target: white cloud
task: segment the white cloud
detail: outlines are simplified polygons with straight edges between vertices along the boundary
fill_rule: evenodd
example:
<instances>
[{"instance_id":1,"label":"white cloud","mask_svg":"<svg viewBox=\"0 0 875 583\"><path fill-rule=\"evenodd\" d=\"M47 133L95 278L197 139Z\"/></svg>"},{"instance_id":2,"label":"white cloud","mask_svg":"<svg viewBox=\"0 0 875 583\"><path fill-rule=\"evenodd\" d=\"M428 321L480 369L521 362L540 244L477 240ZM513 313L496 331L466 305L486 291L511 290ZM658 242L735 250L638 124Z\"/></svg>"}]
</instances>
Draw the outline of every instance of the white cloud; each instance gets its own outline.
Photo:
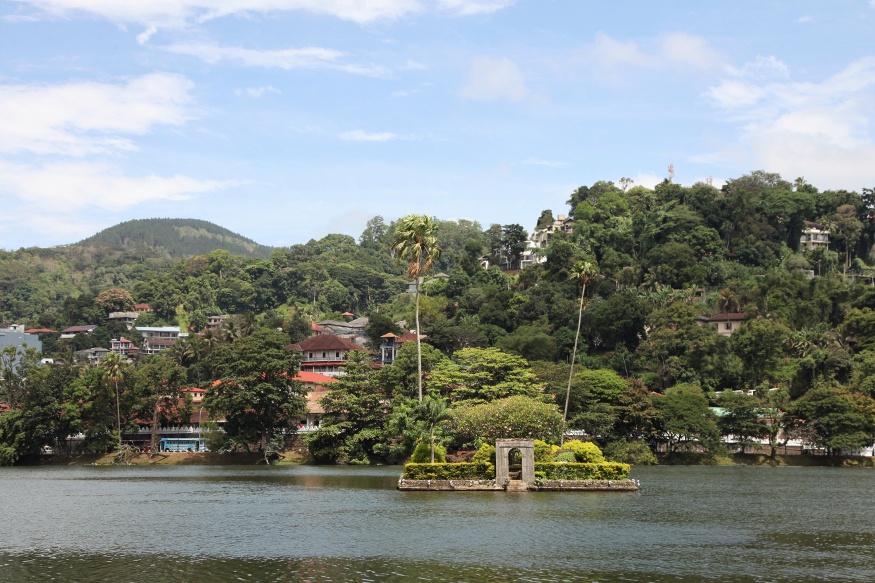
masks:
<instances>
[{"instance_id":1,"label":"white cloud","mask_svg":"<svg viewBox=\"0 0 875 583\"><path fill-rule=\"evenodd\" d=\"M359 129L345 132L339 134L339 137L345 140L358 141L371 141L380 142L393 140L401 137L396 134L388 132L376 133L369 133Z\"/></svg>"},{"instance_id":2,"label":"white cloud","mask_svg":"<svg viewBox=\"0 0 875 583\"><path fill-rule=\"evenodd\" d=\"M400 70L421 70L426 68L426 66L411 59L407 59L404 64L397 68Z\"/></svg>"},{"instance_id":3,"label":"white cloud","mask_svg":"<svg viewBox=\"0 0 875 583\"><path fill-rule=\"evenodd\" d=\"M136 41L141 45L145 45L146 42L148 42L149 38L157 32L157 28L152 25L145 30L141 33L136 36Z\"/></svg>"},{"instance_id":4,"label":"white cloud","mask_svg":"<svg viewBox=\"0 0 875 583\"><path fill-rule=\"evenodd\" d=\"M619 41L602 32L595 34L594 41L578 50L573 60L593 68L602 80L615 83L628 76L630 71L653 71L658 72L670 70L681 73L695 73L710 72L724 69L727 65L727 59L722 53L711 47L707 40L701 37L679 32L664 34L654 41L650 50L642 50L634 41L626 42Z\"/></svg>"},{"instance_id":5,"label":"white cloud","mask_svg":"<svg viewBox=\"0 0 875 583\"><path fill-rule=\"evenodd\" d=\"M311 47L296 49L264 50L249 49L240 47L227 47L206 43L182 43L159 47L163 50L178 54L193 56L211 64L225 60L246 66L286 69L334 69L356 74L379 77L385 77L391 74L385 67L372 64L358 64L344 62L345 53L336 50L317 47Z\"/></svg>"},{"instance_id":6,"label":"white cloud","mask_svg":"<svg viewBox=\"0 0 875 583\"><path fill-rule=\"evenodd\" d=\"M34 7L42 12L43 17L66 18L94 15L102 17L119 24L140 24L146 27L171 28L181 28L195 23L226 16L299 10L338 18L364 24L380 20L395 20L431 10L460 15L491 13L514 4L516 0L12 0Z\"/></svg>"},{"instance_id":7,"label":"white cloud","mask_svg":"<svg viewBox=\"0 0 875 583\"><path fill-rule=\"evenodd\" d=\"M181 27L188 24L225 16L299 10L335 17L359 23L366 23L382 19L397 19L422 10L424 5L418 0L14 0L34 6L50 17L73 18L83 15L97 15L117 23L140 24L161 27Z\"/></svg>"},{"instance_id":8,"label":"white cloud","mask_svg":"<svg viewBox=\"0 0 875 583\"><path fill-rule=\"evenodd\" d=\"M391 97L407 97L419 93L420 90L416 89L411 90L397 90L392 92Z\"/></svg>"},{"instance_id":9,"label":"white cloud","mask_svg":"<svg viewBox=\"0 0 875 583\"><path fill-rule=\"evenodd\" d=\"M128 177L117 169L102 163L70 162L34 166L0 161L0 192L17 198L29 205L40 208L73 210L93 206L109 210L120 210L143 202L161 200L185 200L198 193L212 192L236 184L235 182L209 180L203 181L181 175L166 178L153 175L141 177Z\"/></svg>"},{"instance_id":10,"label":"white cloud","mask_svg":"<svg viewBox=\"0 0 875 583\"><path fill-rule=\"evenodd\" d=\"M76 82L55 85L41 84L13 85L0 85L0 151L8 153L27 151L42 154L50 153L80 156L91 153L137 149L133 143L120 134L143 135L159 124L181 125L188 119L193 83L181 75L157 72L132 79L120 84L89 82Z\"/></svg>"},{"instance_id":11,"label":"white cloud","mask_svg":"<svg viewBox=\"0 0 875 583\"><path fill-rule=\"evenodd\" d=\"M492 13L514 4L517 0L439 0L439 4L444 8L461 15L467 15L485 13Z\"/></svg>"},{"instance_id":12,"label":"white cloud","mask_svg":"<svg viewBox=\"0 0 875 583\"><path fill-rule=\"evenodd\" d=\"M851 63L845 69L820 83L791 81L785 66L777 60L765 67L752 63L735 72L735 76L709 88L705 95L738 123L743 143L749 147L759 167L791 177L804 175L814 184L826 188L858 189L875 181L875 143L872 131L873 105L872 89L875 84L875 56L868 56ZM770 61L758 56L760 64ZM762 74L763 69L771 72L771 76Z\"/></svg>"},{"instance_id":13,"label":"white cloud","mask_svg":"<svg viewBox=\"0 0 875 583\"><path fill-rule=\"evenodd\" d=\"M639 171L634 179L634 186L642 186L649 189L653 189L658 184L663 182L667 176L661 176L651 173L643 173Z\"/></svg>"},{"instance_id":14,"label":"white cloud","mask_svg":"<svg viewBox=\"0 0 875 583\"><path fill-rule=\"evenodd\" d=\"M236 95L241 95L245 93L251 97L256 98L260 97L266 93L276 93L278 94L282 92L272 86L265 86L267 87L249 88L234 91Z\"/></svg>"},{"instance_id":15,"label":"white cloud","mask_svg":"<svg viewBox=\"0 0 875 583\"><path fill-rule=\"evenodd\" d=\"M809 15L805 15L798 18L797 18L795 22L800 23L805 23L810 22L814 19ZM875 2L875 0L871 1Z\"/></svg>"},{"instance_id":16,"label":"white cloud","mask_svg":"<svg viewBox=\"0 0 875 583\"><path fill-rule=\"evenodd\" d=\"M466 85L461 89L460 94L462 98L475 100L492 101L499 99L508 99L514 101L520 101L528 95L528 90L525 84L524 76L515 63L507 58L499 58L481 57L473 60L469 69Z\"/></svg>"},{"instance_id":17,"label":"white cloud","mask_svg":"<svg viewBox=\"0 0 875 583\"><path fill-rule=\"evenodd\" d=\"M523 161L522 160L522 164L539 165L560 168L568 167L570 165L564 162L552 161L543 160L535 158L530 158Z\"/></svg>"}]
</instances>

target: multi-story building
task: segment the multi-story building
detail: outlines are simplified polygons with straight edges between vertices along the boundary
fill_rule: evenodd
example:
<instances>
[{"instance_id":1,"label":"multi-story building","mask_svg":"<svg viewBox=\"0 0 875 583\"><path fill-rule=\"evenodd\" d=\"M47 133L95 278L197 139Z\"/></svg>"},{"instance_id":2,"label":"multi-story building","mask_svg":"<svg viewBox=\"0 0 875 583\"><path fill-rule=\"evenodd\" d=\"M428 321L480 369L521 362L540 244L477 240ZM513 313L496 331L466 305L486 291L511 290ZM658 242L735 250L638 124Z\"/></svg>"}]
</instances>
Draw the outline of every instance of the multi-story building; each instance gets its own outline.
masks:
<instances>
[{"instance_id":1,"label":"multi-story building","mask_svg":"<svg viewBox=\"0 0 875 583\"><path fill-rule=\"evenodd\" d=\"M215 315L213 316L209 316L206 328L208 330L218 331L222 326L224 322L228 317L228 315Z\"/></svg>"},{"instance_id":2,"label":"multi-story building","mask_svg":"<svg viewBox=\"0 0 875 583\"><path fill-rule=\"evenodd\" d=\"M106 320L113 322L121 322L125 324L129 331L132 327L140 313L134 312L111 312Z\"/></svg>"},{"instance_id":3,"label":"multi-story building","mask_svg":"<svg viewBox=\"0 0 875 583\"><path fill-rule=\"evenodd\" d=\"M824 247L828 248L829 242L830 231L823 229L823 226L815 222L805 221L805 229L803 229L800 239L800 243L801 247L808 251L812 251L819 247Z\"/></svg>"},{"instance_id":4,"label":"multi-story building","mask_svg":"<svg viewBox=\"0 0 875 583\"><path fill-rule=\"evenodd\" d=\"M295 350L301 353L303 357L300 371L318 373L329 376L335 376L343 372L339 369L347 362L349 353L356 350L368 352L361 346L332 334L323 334L314 336L300 342L286 346L286 350Z\"/></svg>"},{"instance_id":5,"label":"multi-story building","mask_svg":"<svg viewBox=\"0 0 875 583\"><path fill-rule=\"evenodd\" d=\"M121 337L116 339L112 339L110 343L110 351L114 352L122 356L127 357L130 351L135 348L133 342L123 337Z\"/></svg>"},{"instance_id":6,"label":"multi-story building","mask_svg":"<svg viewBox=\"0 0 875 583\"><path fill-rule=\"evenodd\" d=\"M74 337L80 333L84 333L90 335L93 330L98 327L95 325L82 325L80 326L72 326L62 331L61 330L61 334L60 339L69 339Z\"/></svg>"}]
</instances>

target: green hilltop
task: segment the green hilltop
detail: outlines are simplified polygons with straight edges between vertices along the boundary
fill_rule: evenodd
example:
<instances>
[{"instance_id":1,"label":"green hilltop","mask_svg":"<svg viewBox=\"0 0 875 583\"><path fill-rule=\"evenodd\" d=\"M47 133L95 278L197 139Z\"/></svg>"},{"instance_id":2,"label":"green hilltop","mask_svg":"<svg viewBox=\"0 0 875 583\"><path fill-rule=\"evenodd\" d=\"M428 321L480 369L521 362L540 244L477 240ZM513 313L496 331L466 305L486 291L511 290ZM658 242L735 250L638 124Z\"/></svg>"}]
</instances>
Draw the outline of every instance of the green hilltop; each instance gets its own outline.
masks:
<instances>
[{"instance_id":1,"label":"green hilltop","mask_svg":"<svg viewBox=\"0 0 875 583\"><path fill-rule=\"evenodd\" d=\"M250 239L208 221L193 219L152 218L127 221L105 229L92 236L80 241L77 245L85 247L107 245L128 250L139 250L145 248L169 258L179 258L207 254L218 249L224 249L235 255L251 258L269 258L274 248L261 245Z\"/></svg>"}]
</instances>

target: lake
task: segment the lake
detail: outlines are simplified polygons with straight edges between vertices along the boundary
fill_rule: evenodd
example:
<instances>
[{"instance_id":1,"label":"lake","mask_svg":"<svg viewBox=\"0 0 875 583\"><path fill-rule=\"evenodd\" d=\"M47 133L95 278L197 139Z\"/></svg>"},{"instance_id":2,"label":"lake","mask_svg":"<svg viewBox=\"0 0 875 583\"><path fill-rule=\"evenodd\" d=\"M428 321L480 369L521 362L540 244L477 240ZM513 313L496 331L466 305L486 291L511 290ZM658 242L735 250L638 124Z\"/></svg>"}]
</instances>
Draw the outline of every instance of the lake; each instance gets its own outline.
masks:
<instances>
[{"instance_id":1,"label":"lake","mask_svg":"<svg viewBox=\"0 0 875 583\"><path fill-rule=\"evenodd\" d=\"M0 581L163 582L283 581L320 583L348 581L522 582L875 581L875 472L871 469L804 467L633 467L632 477L642 481L642 490L634 493L522 493L400 492L394 489L401 467L324 467L157 466L151 467L0 467Z\"/></svg>"}]
</instances>

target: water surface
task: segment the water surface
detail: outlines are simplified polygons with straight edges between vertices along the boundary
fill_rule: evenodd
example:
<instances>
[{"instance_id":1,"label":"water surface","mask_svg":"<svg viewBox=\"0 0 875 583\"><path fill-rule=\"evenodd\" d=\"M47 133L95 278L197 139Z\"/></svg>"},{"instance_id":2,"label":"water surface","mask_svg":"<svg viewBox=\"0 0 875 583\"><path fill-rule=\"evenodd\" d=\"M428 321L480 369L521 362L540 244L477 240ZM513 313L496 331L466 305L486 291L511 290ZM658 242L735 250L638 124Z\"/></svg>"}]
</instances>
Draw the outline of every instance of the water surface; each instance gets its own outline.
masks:
<instances>
[{"instance_id":1,"label":"water surface","mask_svg":"<svg viewBox=\"0 0 875 583\"><path fill-rule=\"evenodd\" d=\"M0 469L0 581L37 581L325 581L555 582L670 581L875 581L875 470L850 468L676 467L634 468L632 475L644 485L640 493L524 493L400 492L395 489L399 467L321 467L158 466L152 467L53 467Z\"/></svg>"}]
</instances>

